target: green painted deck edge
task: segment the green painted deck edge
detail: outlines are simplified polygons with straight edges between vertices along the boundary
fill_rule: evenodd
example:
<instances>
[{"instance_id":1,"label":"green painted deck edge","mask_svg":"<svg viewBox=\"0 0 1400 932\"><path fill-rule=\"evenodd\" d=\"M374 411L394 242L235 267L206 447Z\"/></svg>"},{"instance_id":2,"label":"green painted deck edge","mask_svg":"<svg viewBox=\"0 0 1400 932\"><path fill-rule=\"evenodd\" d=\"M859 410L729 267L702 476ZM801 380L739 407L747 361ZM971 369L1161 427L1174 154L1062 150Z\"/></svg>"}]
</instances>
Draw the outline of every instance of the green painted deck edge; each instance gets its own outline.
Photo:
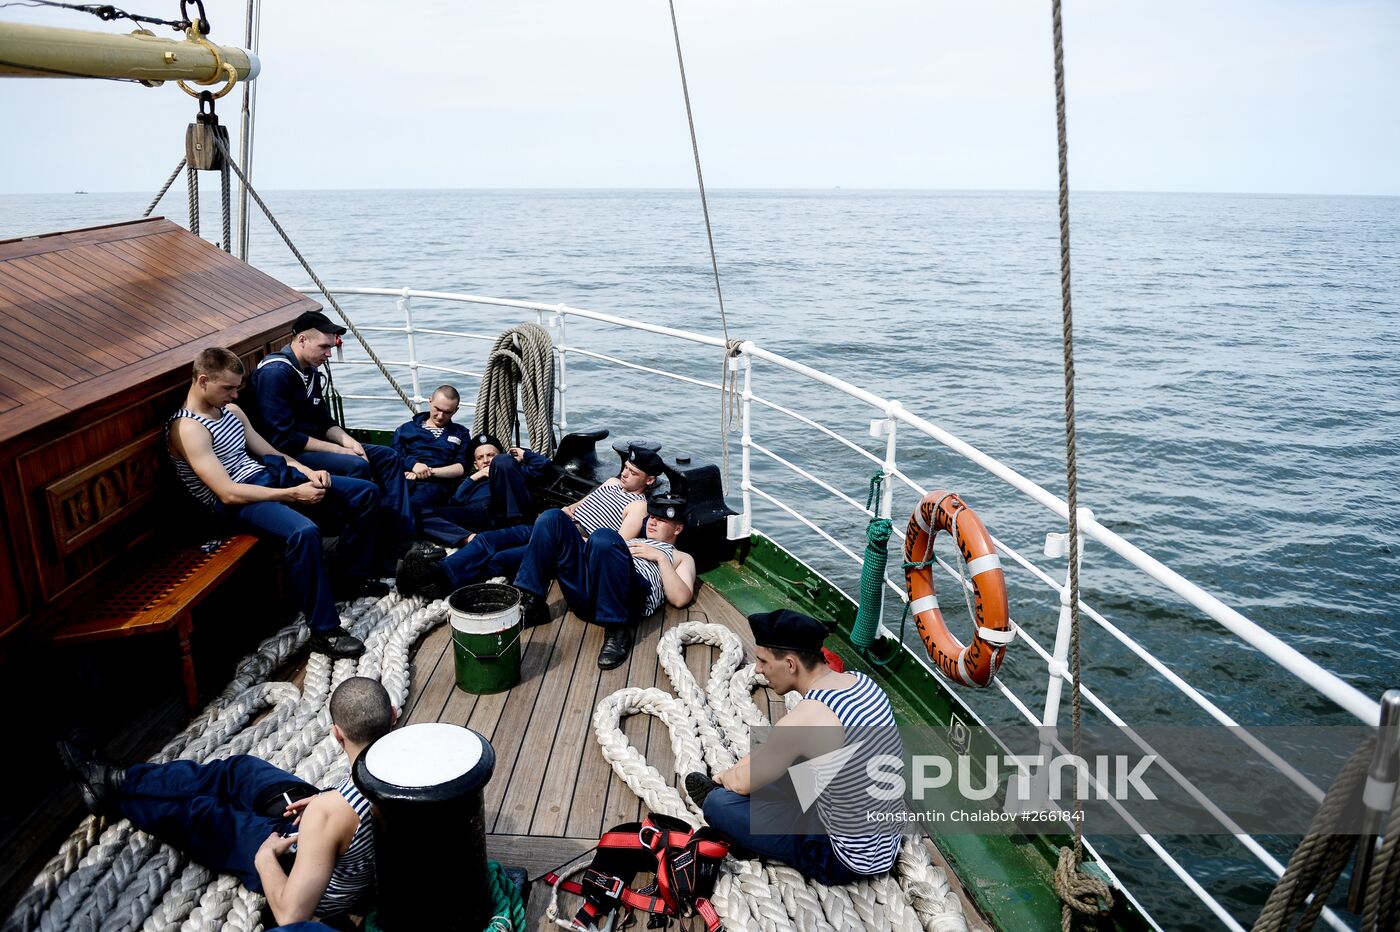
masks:
<instances>
[{"instance_id":1,"label":"green painted deck edge","mask_svg":"<svg viewBox=\"0 0 1400 932\"><path fill-rule=\"evenodd\" d=\"M844 592L766 537L756 533L740 546L735 558L701 574L705 582L743 614L789 606L838 623L832 647L851 669L858 669L878 679L886 689L899 722L946 726L954 713L965 719L967 713L951 699L945 685L923 666L908 660L878 669L858 654L849 639L857 607ZM944 834L930 833L980 912L995 929L1013 932L1060 929L1060 902L1054 891L1053 874L1059 846L1070 843L1068 836ZM1095 923L1080 923L1080 928L1137 930L1151 928L1150 922L1119 896L1111 914Z\"/></svg>"}]
</instances>

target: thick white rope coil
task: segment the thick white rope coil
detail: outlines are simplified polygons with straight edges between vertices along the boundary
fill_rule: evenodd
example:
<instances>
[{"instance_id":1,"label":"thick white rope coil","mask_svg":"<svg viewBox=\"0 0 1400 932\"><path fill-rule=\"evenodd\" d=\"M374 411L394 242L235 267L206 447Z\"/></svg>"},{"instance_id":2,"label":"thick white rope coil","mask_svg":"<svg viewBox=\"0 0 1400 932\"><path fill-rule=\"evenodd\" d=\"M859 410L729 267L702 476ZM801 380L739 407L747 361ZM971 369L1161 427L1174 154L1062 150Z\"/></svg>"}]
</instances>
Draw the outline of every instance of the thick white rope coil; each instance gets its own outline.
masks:
<instances>
[{"instance_id":1,"label":"thick white rope coil","mask_svg":"<svg viewBox=\"0 0 1400 932\"><path fill-rule=\"evenodd\" d=\"M709 688L727 688L728 679L744 664L744 649L738 638L726 637L730 632L721 625L692 622L664 631L657 646L660 664L671 682L677 697L689 711L710 772L720 772L733 766L739 758L729 749L726 733L717 720L715 703L706 691L701 689L685 662L684 647L693 644L705 644L720 648L721 656L715 663L708 681ZM729 707L726 700L721 706Z\"/></svg>"},{"instance_id":2,"label":"thick white rope coil","mask_svg":"<svg viewBox=\"0 0 1400 932\"><path fill-rule=\"evenodd\" d=\"M203 761L244 753L261 757L318 786L338 782L346 773L345 759L329 732L329 698L335 686L350 676L369 675L384 682L394 704L401 707L408 693L408 652L418 637L447 618L445 602L428 605L392 594L378 601L363 599L340 607L343 626L366 641L367 650L357 662L310 655L302 688L267 679L304 647L309 633L301 620L276 632L238 665L232 682L151 760L159 763L181 758ZM231 932L260 932L264 898L248 891L232 876L216 876L122 820L112 823L88 816L60 847L16 906L5 926L6 932L143 929L152 932L227 930Z\"/></svg>"},{"instance_id":3,"label":"thick white rope coil","mask_svg":"<svg viewBox=\"0 0 1400 932\"><path fill-rule=\"evenodd\" d=\"M769 722L752 697L756 687L767 684L750 664L744 664L739 636L721 626L690 621L664 633L658 645L660 662L678 696L672 697L657 689L624 688L603 699L594 714L594 727L605 759L652 811L704 822L699 810L632 746L621 729L621 719L630 714L651 714L661 719L670 733L677 775L695 771L700 757L714 768L731 766L736 757L748 753L749 729ZM921 838L905 838L893 874L831 888L807 880L791 867L773 863L726 861L713 899L728 928L747 930L842 930L857 927L912 932L966 932L966 918L943 870L934 865ZM684 660L683 651L687 644L709 644L721 650L703 691ZM795 692L783 697L789 709L801 699Z\"/></svg>"},{"instance_id":4,"label":"thick white rope coil","mask_svg":"<svg viewBox=\"0 0 1400 932\"><path fill-rule=\"evenodd\" d=\"M674 697L656 688L626 687L604 698L595 709L593 724L604 757L627 785L655 812L687 820L704 819L689 797L684 798L657 769L648 763L623 732L620 726L621 719L632 714L651 714L667 725L677 769L680 773L703 769L702 752L686 707Z\"/></svg>"}]
</instances>

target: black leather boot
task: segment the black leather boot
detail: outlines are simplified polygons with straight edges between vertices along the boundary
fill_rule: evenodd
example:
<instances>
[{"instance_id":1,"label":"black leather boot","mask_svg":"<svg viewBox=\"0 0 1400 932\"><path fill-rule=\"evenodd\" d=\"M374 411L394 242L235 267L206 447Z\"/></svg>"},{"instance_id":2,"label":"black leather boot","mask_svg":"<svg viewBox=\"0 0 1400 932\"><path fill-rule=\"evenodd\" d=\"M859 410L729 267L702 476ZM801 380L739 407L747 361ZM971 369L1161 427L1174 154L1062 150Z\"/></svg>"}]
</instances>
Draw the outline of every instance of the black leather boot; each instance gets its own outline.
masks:
<instances>
[{"instance_id":1,"label":"black leather boot","mask_svg":"<svg viewBox=\"0 0 1400 932\"><path fill-rule=\"evenodd\" d=\"M125 769L90 754L71 741L64 740L58 743L58 750L66 773L79 789L85 807L94 815L113 815L118 811L120 794L125 782Z\"/></svg>"}]
</instances>

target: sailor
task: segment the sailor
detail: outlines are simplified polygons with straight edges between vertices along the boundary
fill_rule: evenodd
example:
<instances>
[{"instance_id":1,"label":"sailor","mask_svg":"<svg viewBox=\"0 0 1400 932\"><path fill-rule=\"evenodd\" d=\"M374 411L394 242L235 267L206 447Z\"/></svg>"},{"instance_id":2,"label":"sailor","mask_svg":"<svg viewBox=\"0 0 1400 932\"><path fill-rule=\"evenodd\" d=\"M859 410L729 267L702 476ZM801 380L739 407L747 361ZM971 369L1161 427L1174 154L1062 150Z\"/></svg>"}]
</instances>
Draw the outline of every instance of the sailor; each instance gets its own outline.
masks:
<instances>
[{"instance_id":1,"label":"sailor","mask_svg":"<svg viewBox=\"0 0 1400 932\"><path fill-rule=\"evenodd\" d=\"M580 540L604 528L616 531L629 539L641 533L646 517L646 492L664 471L662 458L652 449L631 443L625 454L619 475L608 479L580 500L562 508L544 512L533 525L520 525L476 533L465 546L445 558L440 558L431 553L415 551L404 557L397 572L396 585L401 596L421 595L429 599L441 598L460 587L498 576L513 577L519 567L534 528L553 511L559 511L570 521L574 535Z\"/></svg>"},{"instance_id":2,"label":"sailor","mask_svg":"<svg viewBox=\"0 0 1400 932\"><path fill-rule=\"evenodd\" d=\"M326 363L346 328L335 324L320 311L307 311L292 323L293 336L290 345L262 359L252 376L254 424L274 446L293 455L312 468L323 470L333 475L372 481L380 487L382 548L386 553L399 550L412 541L414 528L408 489L398 457L390 447L360 443L338 424L325 397L321 366Z\"/></svg>"},{"instance_id":3,"label":"sailor","mask_svg":"<svg viewBox=\"0 0 1400 932\"><path fill-rule=\"evenodd\" d=\"M766 741L731 768L710 778L699 772L686 775L686 790L702 809L709 824L756 853L788 864L810 879L828 885L852 882L891 871L899 851L905 806L902 793L874 792L867 767L878 757L902 771L903 749L888 698L880 687L865 674L833 671L821 649L828 626L806 615L787 609L748 616L756 645L756 669L779 695L796 689L803 697L772 729ZM815 794L815 807L795 789L804 782ZM791 765L806 757L805 775ZM816 777L823 762L836 769Z\"/></svg>"},{"instance_id":4,"label":"sailor","mask_svg":"<svg viewBox=\"0 0 1400 932\"><path fill-rule=\"evenodd\" d=\"M410 491L410 501L419 533L430 540L454 547L463 545L475 531L524 523L534 519L527 479L538 478L549 459L527 450L511 450L511 456L496 459L503 448L497 439L486 433L474 435L453 420L460 406L460 394L454 386L442 385L431 395L428 412L419 413L396 430L392 443Z\"/></svg>"},{"instance_id":5,"label":"sailor","mask_svg":"<svg viewBox=\"0 0 1400 932\"><path fill-rule=\"evenodd\" d=\"M235 403L246 369L238 356L226 348L202 350L193 363L193 378L183 407L167 421L167 444L178 477L197 502L255 533L280 539L311 632L310 649L338 658L359 656L365 645L341 627L334 596L387 595L387 585L368 578L373 570L373 525L380 494L372 482L345 477L333 477L273 448L248 422L245 414ZM333 575L326 566L321 543L321 527L339 533L337 572Z\"/></svg>"},{"instance_id":6,"label":"sailor","mask_svg":"<svg viewBox=\"0 0 1400 932\"><path fill-rule=\"evenodd\" d=\"M323 791L255 756L239 755L202 764L187 760L117 767L66 741L58 744L64 767L81 792L84 804L95 815L129 819L131 823L213 871L234 874L248 890L264 895L279 925L319 918L333 920L361 908L374 888L374 833L369 804L348 775L332 789ZM338 686L330 698L331 733L350 767L367 746L389 730L398 715L380 682L366 677L350 677Z\"/></svg>"},{"instance_id":7,"label":"sailor","mask_svg":"<svg viewBox=\"0 0 1400 932\"><path fill-rule=\"evenodd\" d=\"M472 471L457 489L446 512L471 531L476 532L531 523L535 517L535 507L529 484L546 478L550 461L548 457L525 448L515 447L507 448L491 434L481 432L471 439L468 456Z\"/></svg>"},{"instance_id":8,"label":"sailor","mask_svg":"<svg viewBox=\"0 0 1400 932\"><path fill-rule=\"evenodd\" d=\"M608 528L598 528L585 541L562 509L545 512L537 521L514 582L522 594L522 623L527 627L550 621L546 600L551 582L557 578L569 609L581 619L605 627L605 638L596 662L601 669L613 669L626 661L633 643L633 627L666 602L679 608L689 604L694 594L696 567L692 557L674 546L684 528L685 500L675 497L658 497L647 503L647 519L643 535L628 538Z\"/></svg>"}]
</instances>

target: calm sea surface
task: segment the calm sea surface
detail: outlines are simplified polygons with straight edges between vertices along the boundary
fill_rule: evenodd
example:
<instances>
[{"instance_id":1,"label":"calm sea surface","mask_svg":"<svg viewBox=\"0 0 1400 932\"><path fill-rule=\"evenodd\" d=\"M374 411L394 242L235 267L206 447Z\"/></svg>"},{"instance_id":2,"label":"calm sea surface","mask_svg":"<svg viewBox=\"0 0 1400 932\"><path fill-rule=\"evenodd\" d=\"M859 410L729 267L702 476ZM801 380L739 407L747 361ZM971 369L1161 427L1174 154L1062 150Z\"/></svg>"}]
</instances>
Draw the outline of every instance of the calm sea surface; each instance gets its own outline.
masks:
<instances>
[{"instance_id":1,"label":"calm sea surface","mask_svg":"<svg viewBox=\"0 0 1400 932\"><path fill-rule=\"evenodd\" d=\"M1082 194L1072 202L1080 499L1102 522L1372 696L1400 682L1400 198ZM1061 496L1065 488L1057 217L1050 193L832 191L717 191L710 199L730 332L902 403ZM697 195L678 191L358 191L265 193L265 198L324 280L332 284L455 291L571 305L721 335ZM1084 597L1244 723L1345 722L1347 717L1100 546L1088 544L1083 573ZM618 376L577 355L569 359L569 425L597 425L718 460L718 394L638 375ZM997 536L1061 577L1064 564L1038 556L1045 532L1060 529L1050 514L934 442L902 428L900 465L916 483L959 490ZM1086 678L1131 720L1199 721L1203 715L1100 630L1085 632ZM150 201L148 194L0 196L0 238L133 218ZM754 439L863 502L873 464L781 415L756 407ZM867 431L871 408L760 365L753 387L877 453ZM718 352L571 323L569 342L713 381L719 374ZM854 509L766 462L755 468L759 486L799 508L859 554L866 520ZM760 502L755 521L843 583L855 580L857 566L777 508ZM1246 911L1259 896L1226 846L1205 846L1192 856L1215 890ZM1012 571L1013 617L1047 648L1054 639L1055 599ZM419 324L493 334L515 318L427 300L413 306ZM265 225L256 223L251 261L293 285L309 281ZM1045 666L1023 644L1013 649L1002 677L1039 710ZM480 353L419 339L419 354L442 365L479 370ZM391 299L347 299L357 324L401 324ZM404 409L367 402L350 410L357 424L393 426ZM1168 916L1196 912L1148 880L1142 896ZM1114 842L1126 876L1152 877L1142 851ZM999 694L971 697L991 722L1015 718ZM382 356L403 360L403 338L381 337ZM338 384L381 392L344 366ZM895 501L898 524L917 499L904 488ZM182 220L185 198L177 188L163 210ZM219 227L212 199L203 217L206 235Z\"/></svg>"}]
</instances>

